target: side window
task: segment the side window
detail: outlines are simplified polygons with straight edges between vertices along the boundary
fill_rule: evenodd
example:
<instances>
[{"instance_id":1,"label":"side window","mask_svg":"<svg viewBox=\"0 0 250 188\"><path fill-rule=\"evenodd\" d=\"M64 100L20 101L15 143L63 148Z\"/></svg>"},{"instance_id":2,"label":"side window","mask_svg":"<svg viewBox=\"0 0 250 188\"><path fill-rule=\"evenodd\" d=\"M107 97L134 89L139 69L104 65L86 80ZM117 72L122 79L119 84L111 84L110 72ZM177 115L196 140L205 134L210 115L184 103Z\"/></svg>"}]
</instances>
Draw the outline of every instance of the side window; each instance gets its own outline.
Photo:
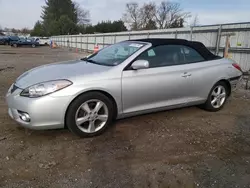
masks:
<instances>
[{"instance_id":1,"label":"side window","mask_svg":"<svg viewBox=\"0 0 250 188\"><path fill-rule=\"evenodd\" d=\"M205 60L197 51L189 47L185 46L183 46L182 54L183 53L185 57L185 63L193 63L203 61Z\"/></svg>"},{"instance_id":2,"label":"side window","mask_svg":"<svg viewBox=\"0 0 250 188\"><path fill-rule=\"evenodd\" d=\"M136 60L145 60L149 61L149 64L150 68L158 67L167 66L179 65L185 63L185 59L183 51L181 45L162 45L150 49L144 52L136 58L138 59Z\"/></svg>"},{"instance_id":3,"label":"side window","mask_svg":"<svg viewBox=\"0 0 250 188\"><path fill-rule=\"evenodd\" d=\"M155 56L155 53L153 49L152 49L148 51L148 56L151 57Z\"/></svg>"}]
</instances>

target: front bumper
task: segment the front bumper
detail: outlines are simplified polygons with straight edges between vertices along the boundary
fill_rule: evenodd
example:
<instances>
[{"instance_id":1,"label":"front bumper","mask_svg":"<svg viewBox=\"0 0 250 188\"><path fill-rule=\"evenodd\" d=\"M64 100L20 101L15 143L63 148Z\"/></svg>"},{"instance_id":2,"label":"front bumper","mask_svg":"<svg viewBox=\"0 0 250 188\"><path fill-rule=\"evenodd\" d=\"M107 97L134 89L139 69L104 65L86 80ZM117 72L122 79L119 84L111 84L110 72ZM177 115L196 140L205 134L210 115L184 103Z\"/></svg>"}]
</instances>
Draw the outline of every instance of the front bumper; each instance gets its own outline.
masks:
<instances>
[{"instance_id":1,"label":"front bumper","mask_svg":"<svg viewBox=\"0 0 250 188\"><path fill-rule=\"evenodd\" d=\"M53 129L57 129L64 128L64 120L66 111L69 104L72 98L68 96L64 97L58 97L46 96L38 98L29 98L20 96L21 89L17 89L12 93L8 92L6 96L7 103L9 108L8 111L10 117L16 121L16 122L24 127L31 129L38 130ZM20 112L24 112L29 114L30 118L30 122L23 121L20 117Z\"/></svg>"}]
</instances>

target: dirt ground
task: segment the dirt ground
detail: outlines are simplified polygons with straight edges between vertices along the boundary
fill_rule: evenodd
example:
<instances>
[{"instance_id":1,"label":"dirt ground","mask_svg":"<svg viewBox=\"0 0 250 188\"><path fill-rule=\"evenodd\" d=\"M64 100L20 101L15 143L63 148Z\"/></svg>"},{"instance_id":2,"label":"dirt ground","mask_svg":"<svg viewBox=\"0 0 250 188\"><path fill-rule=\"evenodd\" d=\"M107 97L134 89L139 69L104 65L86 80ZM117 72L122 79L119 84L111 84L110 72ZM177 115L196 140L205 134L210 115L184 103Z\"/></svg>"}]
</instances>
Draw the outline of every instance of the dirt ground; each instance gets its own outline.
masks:
<instances>
[{"instance_id":1,"label":"dirt ground","mask_svg":"<svg viewBox=\"0 0 250 188\"><path fill-rule=\"evenodd\" d=\"M250 187L250 91L237 90L229 100L224 109L216 113L210 113L195 107L173 110L120 120L104 134L98 137L87 139L80 139L72 134L67 130L37 131L26 130L18 125L8 117L5 95L9 87L21 73L35 66L64 60L77 59L79 54L60 49L52 50L46 47L33 49L27 48L14 49L9 47L0 46L0 187L12 188L17 187L26 188L30 187L77 188L171 188L213 187L238 188Z\"/></svg>"}]
</instances>

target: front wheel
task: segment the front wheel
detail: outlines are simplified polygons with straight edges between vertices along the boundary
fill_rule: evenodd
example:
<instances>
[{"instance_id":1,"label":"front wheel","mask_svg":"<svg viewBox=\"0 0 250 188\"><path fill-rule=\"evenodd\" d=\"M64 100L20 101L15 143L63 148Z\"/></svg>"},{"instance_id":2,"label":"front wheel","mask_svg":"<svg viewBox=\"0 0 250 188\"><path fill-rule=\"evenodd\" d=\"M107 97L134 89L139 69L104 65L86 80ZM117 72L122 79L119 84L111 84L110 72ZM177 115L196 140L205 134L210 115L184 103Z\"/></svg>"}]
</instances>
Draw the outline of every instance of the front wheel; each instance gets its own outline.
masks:
<instances>
[{"instance_id":1,"label":"front wheel","mask_svg":"<svg viewBox=\"0 0 250 188\"><path fill-rule=\"evenodd\" d=\"M91 92L82 95L75 99L70 105L67 112L66 117L66 125L70 130L72 132L77 135L81 137L91 137L96 136L104 132L108 126L112 123L112 121L114 114L114 106L112 102L108 97L101 93L97 92Z\"/></svg>"},{"instance_id":2,"label":"front wheel","mask_svg":"<svg viewBox=\"0 0 250 188\"><path fill-rule=\"evenodd\" d=\"M32 44L32 47L35 48L37 46L34 44Z\"/></svg>"},{"instance_id":3,"label":"front wheel","mask_svg":"<svg viewBox=\"0 0 250 188\"><path fill-rule=\"evenodd\" d=\"M224 82L218 82L211 90L209 94L208 98L205 104L204 103L204 108L209 111L215 112L221 110L225 104L227 99L229 95L229 89L226 83Z\"/></svg>"},{"instance_id":4,"label":"front wheel","mask_svg":"<svg viewBox=\"0 0 250 188\"><path fill-rule=\"evenodd\" d=\"M17 48L19 46L17 44L13 44L13 47Z\"/></svg>"}]
</instances>

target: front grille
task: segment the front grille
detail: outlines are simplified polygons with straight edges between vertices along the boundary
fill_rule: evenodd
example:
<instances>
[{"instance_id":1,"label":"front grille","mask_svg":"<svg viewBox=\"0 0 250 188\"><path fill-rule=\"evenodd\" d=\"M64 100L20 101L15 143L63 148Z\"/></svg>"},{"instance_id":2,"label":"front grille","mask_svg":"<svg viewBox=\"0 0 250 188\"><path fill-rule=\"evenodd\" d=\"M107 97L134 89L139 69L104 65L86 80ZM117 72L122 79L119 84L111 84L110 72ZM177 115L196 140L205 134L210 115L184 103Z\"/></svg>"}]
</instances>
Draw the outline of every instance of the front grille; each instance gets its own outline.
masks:
<instances>
[{"instance_id":1,"label":"front grille","mask_svg":"<svg viewBox=\"0 0 250 188\"><path fill-rule=\"evenodd\" d=\"M14 83L11 89L11 94L17 90L15 89L19 89L18 88Z\"/></svg>"}]
</instances>

